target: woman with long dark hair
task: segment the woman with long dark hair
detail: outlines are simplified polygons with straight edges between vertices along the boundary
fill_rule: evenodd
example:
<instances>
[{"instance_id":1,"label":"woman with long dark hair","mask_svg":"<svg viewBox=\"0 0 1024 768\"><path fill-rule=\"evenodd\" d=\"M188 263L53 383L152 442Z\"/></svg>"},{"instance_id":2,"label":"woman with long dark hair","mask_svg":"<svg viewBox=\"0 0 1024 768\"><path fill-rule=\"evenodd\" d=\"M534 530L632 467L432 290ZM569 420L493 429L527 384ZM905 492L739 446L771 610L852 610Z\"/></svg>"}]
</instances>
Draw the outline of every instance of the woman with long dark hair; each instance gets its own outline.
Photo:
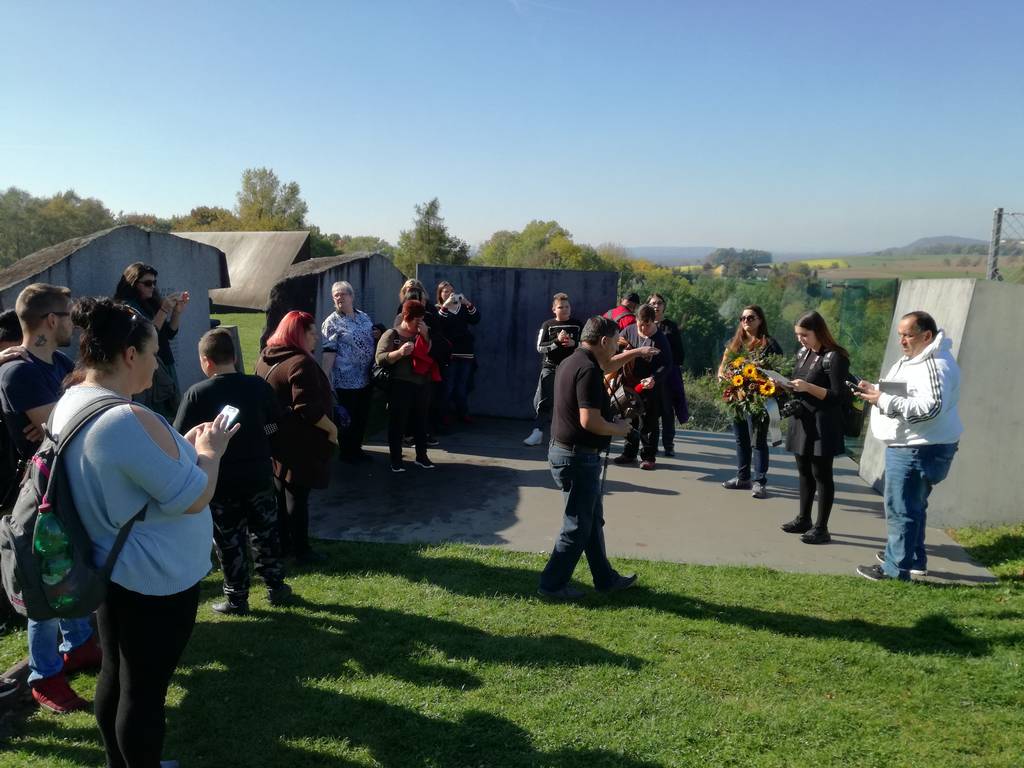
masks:
<instances>
[{"instance_id":1,"label":"woman with long dark hair","mask_svg":"<svg viewBox=\"0 0 1024 768\"><path fill-rule=\"evenodd\" d=\"M825 544L831 540L827 526L834 499L833 459L845 452L842 418L842 401L847 396L846 381L849 374L849 354L832 336L823 317L815 310L800 316L795 325L796 338L800 346L791 384L797 406L791 417L786 446L795 456L799 474L799 512L795 519L781 526L785 532L802 534L802 542L810 544ZM817 518L811 524L811 509L817 496Z\"/></svg>"},{"instance_id":2,"label":"woman with long dark hair","mask_svg":"<svg viewBox=\"0 0 1024 768\"><path fill-rule=\"evenodd\" d=\"M475 359L474 338L469 327L480 323L480 314L476 306L464 296L456 292L452 283L443 280L437 286L435 295L437 315L440 319L442 331L451 346L450 361L443 375L444 398L443 407L443 418L455 417L465 424L473 423L469 412L468 399L476 363Z\"/></svg>"},{"instance_id":3,"label":"woman with long dark hair","mask_svg":"<svg viewBox=\"0 0 1024 768\"><path fill-rule=\"evenodd\" d=\"M107 766L159 766L165 731L164 709L168 685L194 627L199 598L199 582L209 573L212 521L208 505L216 488L221 458L238 426L226 431L224 416L196 426L182 437L163 418L130 398L149 386L157 363L158 335L152 323L129 307L106 299L81 299L72 308L71 320L81 331L78 363L68 388L51 413L55 437L82 411L100 400L123 400L86 423L67 447L63 464L77 512L92 542L94 565L102 566L126 524L131 526L112 571L106 597L96 613L103 660L96 687L95 714L104 744Z\"/></svg>"},{"instance_id":4,"label":"woman with long dark hair","mask_svg":"<svg viewBox=\"0 0 1024 768\"><path fill-rule=\"evenodd\" d=\"M114 299L128 305L145 316L156 328L158 336L158 364L151 386L134 397L134 401L142 403L160 414L170 421L174 419L181 401L181 392L176 372L175 361L169 342L177 335L181 315L189 304L190 296L187 291L162 296L157 287L158 272L155 268L142 262L135 262L125 268L114 292Z\"/></svg>"},{"instance_id":5,"label":"woman with long dark hair","mask_svg":"<svg viewBox=\"0 0 1024 768\"><path fill-rule=\"evenodd\" d=\"M333 445L337 447L338 437L337 428L332 418L334 404L330 382L313 356L320 335L314 317L308 313L293 310L286 313L268 339L254 371L271 385L285 414L281 425L281 434L274 444L274 472L278 503L282 554L292 554L299 563L313 562L321 558L310 549L308 533L308 501L311 488L326 488L329 481L329 462Z\"/></svg>"},{"instance_id":6,"label":"woman with long dark hair","mask_svg":"<svg viewBox=\"0 0 1024 768\"><path fill-rule=\"evenodd\" d=\"M727 489L752 490L752 497L760 499L767 498L766 484L769 461L769 450L767 441L768 417L760 418L734 419L733 428L736 444L737 475L721 484ZM766 315L759 305L748 305L742 309L739 324L733 337L725 348L718 372L718 378L724 378L726 368L731 360L740 355L780 355L784 352L777 341L769 335ZM753 461L754 477L751 483L751 465Z\"/></svg>"}]
</instances>

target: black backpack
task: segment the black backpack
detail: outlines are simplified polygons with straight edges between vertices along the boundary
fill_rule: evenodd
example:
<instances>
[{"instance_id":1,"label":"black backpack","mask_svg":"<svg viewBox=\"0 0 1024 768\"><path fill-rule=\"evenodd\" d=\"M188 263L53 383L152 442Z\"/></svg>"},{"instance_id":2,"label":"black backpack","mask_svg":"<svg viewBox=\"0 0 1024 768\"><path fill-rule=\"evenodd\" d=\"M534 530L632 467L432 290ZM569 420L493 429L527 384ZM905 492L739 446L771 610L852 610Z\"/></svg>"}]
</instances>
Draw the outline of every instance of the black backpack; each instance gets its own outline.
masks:
<instances>
[{"instance_id":1,"label":"black backpack","mask_svg":"<svg viewBox=\"0 0 1024 768\"><path fill-rule=\"evenodd\" d=\"M105 598L107 585L116 560L136 520L144 518L145 506L130 520L122 526L103 567L93 566L93 544L79 517L62 464L64 450L85 424L109 409L127 403L123 398L109 396L92 401L69 421L56 442L52 436L52 413L44 431L44 439L28 466L12 511L0 520L0 575L6 595L16 612L33 620L85 617L97 609ZM44 581L41 556L34 551L34 539L41 508L56 518L70 544L71 565L66 575L53 585Z\"/></svg>"},{"instance_id":2,"label":"black backpack","mask_svg":"<svg viewBox=\"0 0 1024 768\"><path fill-rule=\"evenodd\" d=\"M860 437L862 433L865 419L865 410L863 401L855 398L852 392L846 387L845 382L840 400L841 418L844 436L854 438ZM825 373L830 374L832 357L836 353L830 350L822 357L822 368Z\"/></svg>"}]
</instances>

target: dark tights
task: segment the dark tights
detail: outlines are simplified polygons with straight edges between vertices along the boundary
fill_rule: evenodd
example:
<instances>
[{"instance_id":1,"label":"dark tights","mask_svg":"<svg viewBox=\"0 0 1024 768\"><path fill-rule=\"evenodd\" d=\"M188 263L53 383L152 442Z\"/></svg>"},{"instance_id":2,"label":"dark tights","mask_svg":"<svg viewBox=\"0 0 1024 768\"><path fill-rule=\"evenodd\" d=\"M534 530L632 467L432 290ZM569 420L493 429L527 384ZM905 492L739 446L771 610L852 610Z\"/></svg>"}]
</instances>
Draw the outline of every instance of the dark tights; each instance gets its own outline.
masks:
<instances>
[{"instance_id":1,"label":"dark tights","mask_svg":"<svg viewBox=\"0 0 1024 768\"><path fill-rule=\"evenodd\" d=\"M799 474L799 494L800 498L799 519L809 521L811 517L811 509L816 496L818 501L818 514L814 526L826 529L834 500L835 490L833 475L833 456L795 456Z\"/></svg>"},{"instance_id":2,"label":"dark tights","mask_svg":"<svg viewBox=\"0 0 1024 768\"><path fill-rule=\"evenodd\" d=\"M159 768L165 729L165 702L168 685L192 632L198 607L199 585L169 596L142 595L110 582L105 602L97 610L97 622L103 658L95 693L95 714L104 744L108 768Z\"/></svg>"},{"instance_id":3,"label":"dark tights","mask_svg":"<svg viewBox=\"0 0 1024 768\"><path fill-rule=\"evenodd\" d=\"M309 488L275 478L274 482L278 508L278 520L281 556L291 555L296 556L305 555L310 549L308 533L309 525L308 503L310 492Z\"/></svg>"}]
</instances>

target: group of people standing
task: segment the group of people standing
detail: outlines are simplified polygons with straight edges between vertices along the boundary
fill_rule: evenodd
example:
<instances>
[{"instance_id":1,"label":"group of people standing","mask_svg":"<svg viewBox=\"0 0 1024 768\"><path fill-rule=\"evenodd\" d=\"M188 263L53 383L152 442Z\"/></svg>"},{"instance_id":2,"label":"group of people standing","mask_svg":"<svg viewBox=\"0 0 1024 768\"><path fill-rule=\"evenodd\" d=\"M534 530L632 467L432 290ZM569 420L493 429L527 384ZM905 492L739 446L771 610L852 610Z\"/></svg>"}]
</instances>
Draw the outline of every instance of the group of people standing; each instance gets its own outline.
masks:
<instances>
[{"instance_id":1,"label":"group of people standing","mask_svg":"<svg viewBox=\"0 0 1024 768\"><path fill-rule=\"evenodd\" d=\"M952 343L927 311L914 311L902 316L897 330L903 355L878 384L851 376L848 351L836 341L821 313L812 310L801 315L793 326L798 349L783 395L789 420L785 448L794 455L799 475L798 515L780 527L810 545L831 542L828 526L835 498L834 459L846 452L844 414L858 397L871 410L871 432L886 445L885 500L887 544L876 556L877 563L858 567L857 574L872 580L901 579L926 573L927 554L924 545L927 503L932 487L947 476L963 429L958 414L959 370L951 351ZM636 307L637 295L626 296L618 307L581 325L571 317L567 295L555 294L552 319L541 326L536 349L544 356L535 402L539 420L525 444L539 445L548 403L554 405L549 460L556 485L564 492L563 526L540 581L540 595L557 600L579 599L583 594L568 584L578 559L585 553L598 591L617 591L634 585L636 576L620 577L608 562L604 547L600 453L609 450L611 437L624 437L624 450L613 462L620 465L634 464L639 447L643 469L654 470L659 417L671 414L665 378L681 357L663 318L665 300L655 293L645 306ZM734 420L737 474L722 484L726 490L751 490L753 498L766 499L769 456L767 415ZM750 304L742 309L737 330L726 346L717 375L723 379L729 362L739 356L762 360L783 354L781 345L770 335L764 309ZM605 376L630 366L644 412L634 423L614 417ZM672 455L671 440L674 424L663 432L666 454ZM642 354L627 361L624 356L635 352Z\"/></svg>"}]
</instances>

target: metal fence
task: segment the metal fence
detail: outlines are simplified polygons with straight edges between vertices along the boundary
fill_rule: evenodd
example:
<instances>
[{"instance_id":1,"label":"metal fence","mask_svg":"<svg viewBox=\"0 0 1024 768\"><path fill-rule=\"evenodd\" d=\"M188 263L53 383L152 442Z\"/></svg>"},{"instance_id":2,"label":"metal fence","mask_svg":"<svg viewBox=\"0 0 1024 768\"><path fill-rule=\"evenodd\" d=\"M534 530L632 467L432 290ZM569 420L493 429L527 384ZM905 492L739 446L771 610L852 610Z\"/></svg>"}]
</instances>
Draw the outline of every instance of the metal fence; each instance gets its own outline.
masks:
<instances>
[{"instance_id":1,"label":"metal fence","mask_svg":"<svg viewBox=\"0 0 1024 768\"><path fill-rule=\"evenodd\" d=\"M1021 262L1024 258L1024 213L1006 212L1002 207L994 210L991 241L989 247L986 275L989 280L1004 281L1004 274L1000 264L1001 258L1008 267L1014 282L1024 282L1024 267Z\"/></svg>"}]
</instances>

